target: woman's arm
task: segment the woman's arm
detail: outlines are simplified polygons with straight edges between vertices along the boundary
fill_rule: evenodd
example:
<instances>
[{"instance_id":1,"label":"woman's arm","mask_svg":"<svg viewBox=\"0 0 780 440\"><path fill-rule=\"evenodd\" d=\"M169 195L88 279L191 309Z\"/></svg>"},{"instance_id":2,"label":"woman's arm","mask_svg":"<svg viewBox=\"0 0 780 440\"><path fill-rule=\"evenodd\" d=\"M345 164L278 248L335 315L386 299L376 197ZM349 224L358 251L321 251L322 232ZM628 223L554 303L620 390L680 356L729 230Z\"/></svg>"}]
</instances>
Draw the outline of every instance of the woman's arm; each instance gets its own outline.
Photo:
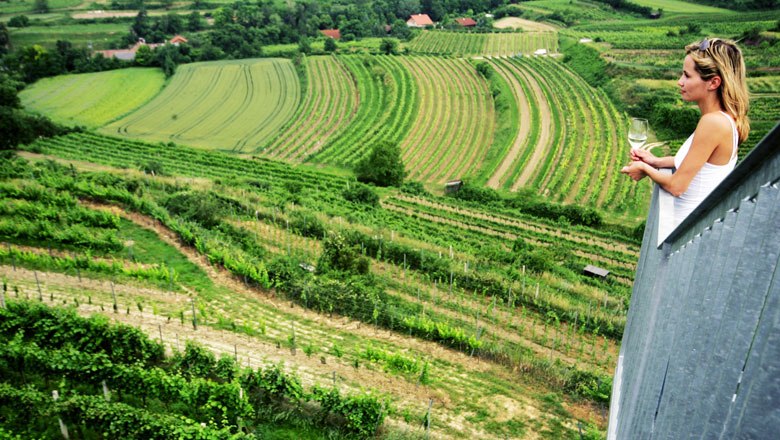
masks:
<instances>
[{"instance_id":1,"label":"woman's arm","mask_svg":"<svg viewBox=\"0 0 780 440\"><path fill-rule=\"evenodd\" d=\"M724 141L724 131L721 123L724 118L719 118L713 114L703 115L695 131L691 147L679 168L671 175L662 173L645 161L635 161L620 171L638 181L646 175L674 196L678 197L685 192L693 179L718 146ZM730 142L730 129L726 139Z\"/></svg>"},{"instance_id":2,"label":"woman's arm","mask_svg":"<svg viewBox=\"0 0 780 440\"><path fill-rule=\"evenodd\" d=\"M657 157L650 152L646 150L636 149L631 149L631 160L644 162L656 168L674 168L674 156Z\"/></svg>"}]
</instances>

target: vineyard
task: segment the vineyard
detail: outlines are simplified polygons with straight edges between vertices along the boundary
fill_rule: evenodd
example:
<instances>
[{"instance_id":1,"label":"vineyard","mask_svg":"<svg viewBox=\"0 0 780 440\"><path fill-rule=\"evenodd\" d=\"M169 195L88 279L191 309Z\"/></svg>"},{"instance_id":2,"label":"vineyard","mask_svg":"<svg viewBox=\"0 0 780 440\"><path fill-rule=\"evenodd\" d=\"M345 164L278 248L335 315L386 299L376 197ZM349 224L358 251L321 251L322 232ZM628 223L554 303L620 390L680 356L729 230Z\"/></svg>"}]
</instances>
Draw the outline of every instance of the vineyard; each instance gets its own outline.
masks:
<instances>
[{"instance_id":1,"label":"vineyard","mask_svg":"<svg viewBox=\"0 0 780 440\"><path fill-rule=\"evenodd\" d=\"M440 183L466 175L478 173L484 160L486 149L492 142L492 132L495 116L491 98L485 83L470 64L464 60L449 60L430 57L407 57L403 63L414 78L420 101L417 115L409 134L401 143L404 163L408 164L407 171L410 179Z\"/></svg>"},{"instance_id":2,"label":"vineyard","mask_svg":"<svg viewBox=\"0 0 780 440\"><path fill-rule=\"evenodd\" d=\"M164 75L157 69L132 68L105 72L76 75L68 75L42 79L33 88L22 91L20 98L27 109L47 115L54 120L62 123L83 125L90 128L100 127L131 112L144 104L160 92L164 84Z\"/></svg>"},{"instance_id":3,"label":"vineyard","mask_svg":"<svg viewBox=\"0 0 780 440\"><path fill-rule=\"evenodd\" d=\"M381 207L367 208L348 201L340 194L356 181L265 160L248 160L181 147L163 149L149 144L83 133L39 141L29 149L62 158L117 167L113 174L91 173L49 162L27 165L15 160L5 175L49 175L39 182L19 180L4 183L4 199L15 200L4 213L3 240L15 242L0 253L9 285L18 286L20 296L81 305L92 303L128 315L153 312L150 322L191 322L195 310L198 324L266 341L278 358L285 349L309 351L326 358L328 369L334 362L349 370L355 362L375 375L390 374L395 382L432 380L443 402L432 429L457 436L465 434L457 429L494 429L492 436L507 431L490 424L453 429L454 413L475 411L473 396L498 387L507 399L516 399L530 383L499 371L466 381L445 379L460 377L459 369L474 367L467 359L493 359L498 369L518 369L531 381L553 390L565 383L565 407L601 405L622 328L637 245L620 234L523 215L522 209L494 206L489 208L451 199L397 194L383 199ZM245 294L223 294L215 281L205 282L177 256L154 262L140 250L144 238L125 223L128 218L137 224L163 226L176 240L193 247L215 268L232 276L231 287ZM307 274L299 264L327 265L322 258L341 242L367 260L370 275ZM387 331L395 342L370 339L339 340L325 317L335 313ZM49 213L46 199L69 207L56 234L37 236L52 244L52 250L29 247ZM70 289L67 280L53 280L11 270L19 265L34 270L59 272L72 279L113 279L113 285L92 289ZM412 420L425 414L427 398L394 395L391 400ZM615 282L604 283L582 276L577 267L593 259L616 274ZM432 350L415 344L434 344L436 353L447 347L465 355L458 362L423 355ZM279 300L298 304L316 324L309 324L287 315ZM96 209L94 231L81 231L67 219L91 218L86 212ZM158 177L151 179L133 170L150 159L158 163ZM305 383L322 383L327 372L307 372ZM553 266L534 266L542 254L552 256ZM264 299L253 292L271 287L277 296ZM542 408L549 404L530 396L526 404ZM344 390L357 392L360 381L346 381ZM191 210L209 199L214 206L204 211ZM517 267L507 274L507 259L518 259ZM114 208L86 207L78 199ZM410 423L396 414L392 423ZM555 422L558 435L569 429ZM122 286L141 282L142 290ZM98 256L106 263L84 263Z\"/></svg>"},{"instance_id":4,"label":"vineyard","mask_svg":"<svg viewBox=\"0 0 780 440\"><path fill-rule=\"evenodd\" d=\"M409 44L409 48L414 52L422 54L428 54L462 56L473 56L477 55L494 56L513 56L533 53L540 49L544 49L551 53L557 52L558 46L557 32L488 33L484 34L476 33L429 31L422 33Z\"/></svg>"},{"instance_id":5,"label":"vineyard","mask_svg":"<svg viewBox=\"0 0 780 440\"><path fill-rule=\"evenodd\" d=\"M126 117L105 126L101 131L122 136L162 142L179 142L202 147L240 152L252 151L276 134L277 130L292 116L300 98L300 83L292 63L288 60L272 59L187 64L181 68L167 87L151 101Z\"/></svg>"}]
</instances>

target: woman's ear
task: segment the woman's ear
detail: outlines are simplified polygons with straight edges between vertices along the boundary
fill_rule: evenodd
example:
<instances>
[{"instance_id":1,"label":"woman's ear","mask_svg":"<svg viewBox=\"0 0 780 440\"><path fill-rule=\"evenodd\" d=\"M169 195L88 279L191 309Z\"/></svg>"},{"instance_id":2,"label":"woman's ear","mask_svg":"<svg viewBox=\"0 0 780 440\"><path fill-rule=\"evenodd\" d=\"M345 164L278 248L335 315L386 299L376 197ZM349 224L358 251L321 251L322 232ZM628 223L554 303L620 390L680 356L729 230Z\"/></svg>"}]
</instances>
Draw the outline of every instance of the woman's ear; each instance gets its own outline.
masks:
<instances>
[{"instance_id":1,"label":"woman's ear","mask_svg":"<svg viewBox=\"0 0 780 440\"><path fill-rule=\"evenodd\" d=\"M720 86L722 82L722 78L717 75L715 76L709 80L709 83L708 90L717 90Z\"/></svg>"}]
</instances>

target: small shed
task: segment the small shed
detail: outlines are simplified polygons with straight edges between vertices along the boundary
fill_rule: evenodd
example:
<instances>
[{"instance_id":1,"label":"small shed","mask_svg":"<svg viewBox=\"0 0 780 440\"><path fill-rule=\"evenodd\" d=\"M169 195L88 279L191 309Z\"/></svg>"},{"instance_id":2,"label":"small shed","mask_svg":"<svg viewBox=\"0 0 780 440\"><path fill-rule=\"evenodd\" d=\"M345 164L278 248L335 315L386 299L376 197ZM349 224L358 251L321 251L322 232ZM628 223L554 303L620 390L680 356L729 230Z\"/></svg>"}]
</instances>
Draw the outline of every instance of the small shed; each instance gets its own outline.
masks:
<instances>
[{"instance_id":1,"label":"small shed","mask_svg":"<svg viewBox=\"0 0 780 440\"><path fill-rule=\"evenodd\" d=\"M543 48L539 48L541 49L537 49L534 53L534 55L541 56L547 55L547 50Z\"/></svg>"},{"instance_id":2,"label":"small shed","mask_svg":"<svg viewBox=\"0 0 780 440\"><path fill-rule=\"evenodd\" d=\"M463 181L461 180L451 180L453 181L448 181L445 185L445 193L454 193L460 190L463 185Z\"/></svg>"},{"instance_id":3,"label":"small shed","mask_svg":"<svg viewBox=\"0 0 780 440\"><path fill-rule=\"evenodd\" d=\"M587 265L583 270L583 274L593 277L598 278L605 279L609 274L608 270L591 265Z\"/></svg>"}]
</instances>

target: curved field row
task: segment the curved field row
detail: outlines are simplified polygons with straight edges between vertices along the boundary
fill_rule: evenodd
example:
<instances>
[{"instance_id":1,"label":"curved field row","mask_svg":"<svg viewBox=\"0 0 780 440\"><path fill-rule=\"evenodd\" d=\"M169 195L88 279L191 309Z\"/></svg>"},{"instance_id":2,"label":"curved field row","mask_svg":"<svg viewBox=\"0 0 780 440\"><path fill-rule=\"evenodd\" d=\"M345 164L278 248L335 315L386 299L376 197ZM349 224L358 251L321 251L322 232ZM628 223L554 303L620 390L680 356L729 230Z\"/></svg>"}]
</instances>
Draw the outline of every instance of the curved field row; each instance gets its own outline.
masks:
<instances>
[{"instance_id":1,"label":"curved field row","mask_svg":"<svg viewBox=\"0 0 780 440\"><path fill-rule=\"evenodd\" d=\"M386 56L368 57L344 56L339 58L344 64L357 85L360 102L357 113L348 125L342 127L333 134L332 139L321 151L309 159L314 162L328 163L344 166L350 166L364 157L376 143L384 141L399 143L410 129L413 118L417 111L418 99L413 80L409 72L395 57Z\"/></svg>"},{"instance_id":2,"label":"curved field row","mask_svg":"<svg viewBox=\"0 0 780 440\"><path fill-rule=\"evenodd\" d=\"M424 31L408 45L415 52L427 54L448 54L460 56L480 55L501 56L512 56L520 54L530 54L540 49L544 49L550 52L558 52L557 32L492 33L476 33L433 31Z\"/></svg>"},{"instance_id":3,"label":"curved field row","mask_svg":"<svg viewBox=\"0 0 780 440\"><path fill-rule=\"evenodd\" d=\"M626 116L619 114L604 93L591 87L561 63L546 57L524 57L508 60L492 59L493 66L515 90L515 99L531 113L531 118L540 118L531 129L521 130L502 167L491 179L491 186L516 190L523 186L530 186L540 193L560 202L612 208L619 211L626 209L635 195L636 185L620 177L617 170L623 155L622 141Z\"/></svg>"},{"instance_id":4,"label":"curved field row","mask_svg":"<svg viewBox=\"0 0 780 440\"><path fill-rule=\"evenodd\" d=\"M507 69L529 87L539 107L539 115L538 132L534 146L525 151L523 157L516 166L504 185L513 191L517 190L522 186L534 186L533 182L546 172L561 154L566 137L564 127L565 123L561 116L563 103L559 97L552 93L546 77L530 66L514 59L504 62Z\"/></svg>"},{"instance_id":5,"label":"curved field row","mask_svg":"<svg viewBox=\"0 0 780 440\"><path fill-rule=\"evenodd\" d=\"M153 100L130 115L105 127L102 131L123 136L156 141L173 141L207 148L231 150L235 152L252 151L275 134L293 114L300 100L300 84L291 61L279 59L255 59L222 62L196 63L182 66L168 87Z\"/></svg>"},{"instance_id":6,"label":"curved field row","mask_svg":"<svg viewBox=\"0 0 780 440\"><path fill-rule=\"evenodd\" d=\"M355 82L345 71L337 59L333 57L309 57L306 61L308 77L306 96L291 124L281 131L279 135L263 152L271 157L298 162L319 151L328 141L334 132L351 121L358 109L359 99Z\"/></svg>"},{"instance_id":7,"label":"curved field row","mask_svg":"<svg viewBox=\"0 0 780 440\"><path fill-rule=\"evenodd\" d=\"M515 190L525 183L527 179L526 173L534 168L533 164L538 161L538 156L542 154L549 149L549 139L551 120L551 114L548 100L543 94L540 87L533 78L516 68L513 64L499 60L493 60L494 67L512 87L520 109L521 117L520 129L511 149L504 161L488 183L492 187L497 188L500 183L504 187ZM521 170L525 171L518 179L517 174Z\"/></svg>"},{"instance_id":8,"label":"curved field row","mask_svg":"<svg viewBox=\"0 0 780 440\"><path fill-rule=\"evenodd\" d=\"M163 73L159 69L149 68L130 68L104 72L67 75L41 79L18 94L23 105L29 110L45 114L57 122L80 125L92 128L100 127L138 108L158 94L163 88L165 80Z\"/></svg>"},{"instance_id":9,"label":"curved field row","mask_svg":"<svg viewBox=\"0 0 780 440\"><path fill-rule=\"evenodd\" d=\"M442 183L448 179L459 177L464 173L473 172L480 166L483 157L492 142L492 129L495 117L492 103L485 81L477 75L475 69L466 60L453 60L424 57L411 57L404 60L405 66L412 72L420 98L420 107L411 131L401 144L402 154L410 178L423 181Z\"/></svg>"}]
</instances>

